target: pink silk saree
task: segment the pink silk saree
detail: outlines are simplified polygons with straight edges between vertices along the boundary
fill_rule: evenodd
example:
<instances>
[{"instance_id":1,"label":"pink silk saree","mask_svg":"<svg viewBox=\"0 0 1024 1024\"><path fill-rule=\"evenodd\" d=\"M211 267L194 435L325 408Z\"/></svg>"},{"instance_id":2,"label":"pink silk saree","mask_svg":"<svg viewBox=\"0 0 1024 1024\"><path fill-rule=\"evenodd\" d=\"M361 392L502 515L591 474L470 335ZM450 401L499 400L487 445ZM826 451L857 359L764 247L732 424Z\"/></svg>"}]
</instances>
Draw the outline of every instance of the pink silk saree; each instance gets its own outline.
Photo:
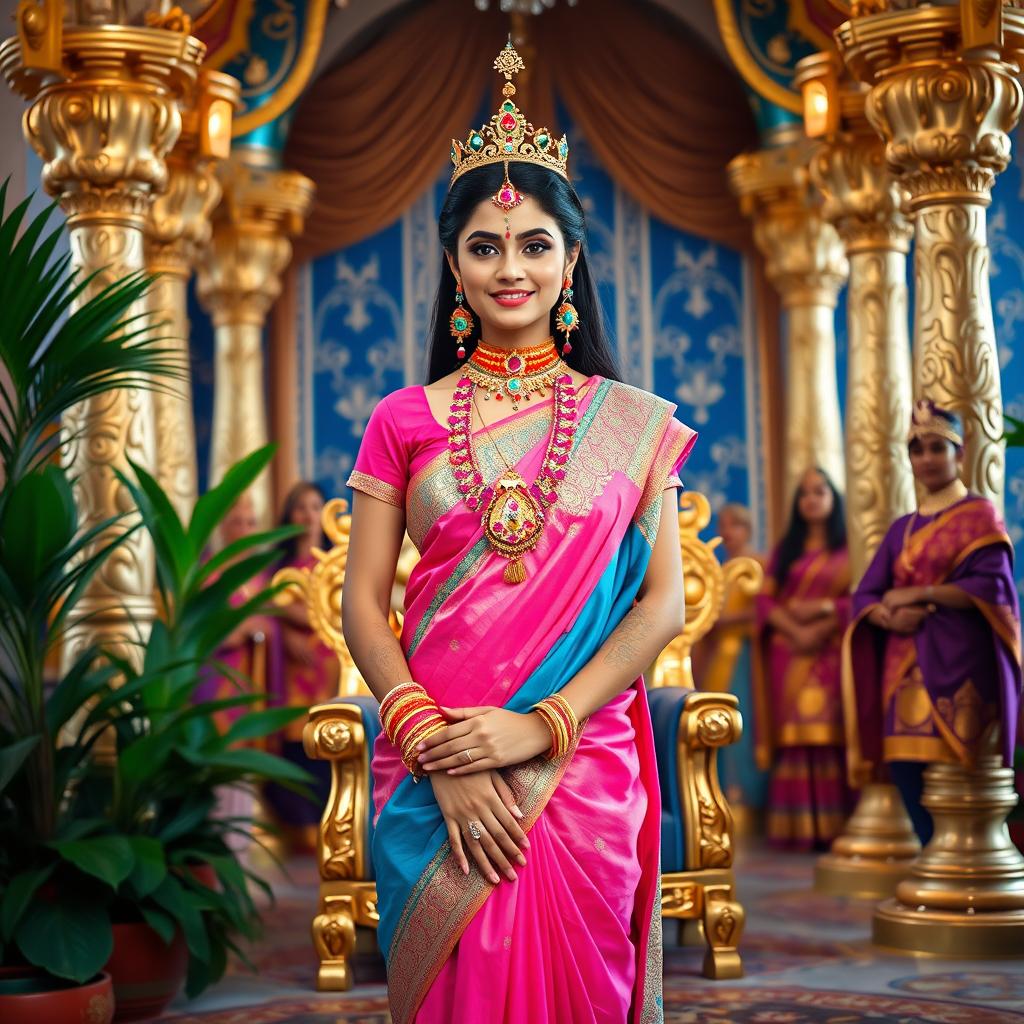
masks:
<instances>
[{"instance_id":1,"label":"pink silk saree","mask_svg":"<svg viewBox=\"0 0 1024 1024\"><path fill-rule=\"evenodd\" d=\"M623 1024L661 1022L660 803L652 734L642 677L588 720L574 751L557 760L537 759L502 771L523 811L531 845L516 882L488 883L475 867L464 877L451 855L446 830L429 783L414 784L388 739L379 736L373 759L375 826L372 854L377 878L380 944L388 961L389 993L394 1024ZM664 489L680 484L677 474L697 436L674 418L672 404L624 384L593 376L581 390L576 446L538 548L526 556L527 582L513 587L502 580L505 560L488 549L479 518L463 505L448 463L447 430L434 420L422 387L405 388L383 400L371 417L349 485L405 509L407 528L422 557L408 581L402 645L414 676L442 706L498 705L522 712L565 685L589 661L632 605L647 566L660 519ZM491 426L490 435L526 480L533 480L543 459L549 421L540 402ZM486 434L474 436L482 471L493 481L504 467Z\"/></svg>"}]
</instances>

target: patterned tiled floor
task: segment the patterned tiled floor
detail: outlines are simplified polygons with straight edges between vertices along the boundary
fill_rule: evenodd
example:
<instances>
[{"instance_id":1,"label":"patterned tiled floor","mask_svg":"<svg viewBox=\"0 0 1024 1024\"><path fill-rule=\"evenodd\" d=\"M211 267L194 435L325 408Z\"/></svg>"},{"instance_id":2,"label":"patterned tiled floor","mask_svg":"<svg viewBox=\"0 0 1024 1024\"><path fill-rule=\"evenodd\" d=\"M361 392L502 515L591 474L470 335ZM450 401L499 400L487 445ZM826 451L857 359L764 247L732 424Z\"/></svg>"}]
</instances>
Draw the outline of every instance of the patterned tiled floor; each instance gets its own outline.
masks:
<instances>
[{"instance_id":1,"label":"patterned tiled floor","mask_svg":"<svg viewBox=\"0 0 1024 1024\"><path fill-rule=\"evenodd\" d=\"M747 976L735 982L709 982L700 975L702 952L698 947L666 948L666 1024L919 1024L1024 1024L1024 961L961 962L880 955L869 943L872 904L820 896L812 891L813 856L775 854L757 849L742 854L737 872L748 921L741 948ZM347 995L315 993L315 966L308 927L315 903L316 873L311 860L297 860L289 865L290 878L276 882L277 907L269 912L267 936L251 953L259 972L255 976L240 968L191 1004L177 1003L163 1020L175 1024L389 1024L380 960L370 953L362 957L355 970L360 983ZM490 1024L466 1021L452 1024Z\"/></svg>"}]
</instances>

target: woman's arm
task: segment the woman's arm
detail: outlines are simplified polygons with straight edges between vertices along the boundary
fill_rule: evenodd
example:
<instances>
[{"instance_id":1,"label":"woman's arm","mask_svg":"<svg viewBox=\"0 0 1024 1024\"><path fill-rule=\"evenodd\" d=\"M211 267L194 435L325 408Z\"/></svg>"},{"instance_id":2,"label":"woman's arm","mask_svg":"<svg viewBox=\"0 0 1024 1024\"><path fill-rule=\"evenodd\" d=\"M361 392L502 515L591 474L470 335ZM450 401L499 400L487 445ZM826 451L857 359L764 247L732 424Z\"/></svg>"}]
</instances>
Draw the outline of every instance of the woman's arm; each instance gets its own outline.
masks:
<instances>
[{"instance_id":1,"label":"woman's arm","mask_svg":"<svg viewBox=\"0 0 1024 1024\"><path fill-rule=\"evenodd\" d=\"M398 684L414 679L400 643L389 625L391 592L405 528L404 510L357 491L354 498L352 521L342 600L342 628L349 650L362 677L379 701ZM431 779L438 804L444 816L452 848L464 874L469 872L468 852L491 883L498 883L498 870L512 881L516 876L512 864L526 864L519 847L528 848L528 841L516 819L522 817L511 791L496 772L470 779L451 779L442 774ZM469 821L478 821L482 827L481 841L466 839L463 831Z\"/></svg>"},{"instance_id":2,"label":"woman's arm","mask_svg":"<svg viewBox=\"0 0 1024 1024\"><path fill-rule=\"evenodd\" d=\"M580 721L601 708L643 674L668 643L682 631L686 614L677 509L673 489L666 491L658 533L647 570L636 601L592 658L559 693L566 699ZM549 750L552 736L536 711L523 714L492 707L442 709L454 724L422 743L420 761L428 771L462 775L523 762ZM473 764L465 764L460 755L467 749L473 753Z\"/></svg>"},{"instance_id":3,"label":"woman's arm","mask_svg":"<svg viewBox=\"0 0 1024 1024\"><path fill-rule=\"evenodd\" d=\"M362 677L379 701L397 685L413 678L400 643L389 623L391 591L405 527L404 510L356 490L354 497L351 529L342 598L342 627L347 646Z\"/></svg>"}]
</instances>

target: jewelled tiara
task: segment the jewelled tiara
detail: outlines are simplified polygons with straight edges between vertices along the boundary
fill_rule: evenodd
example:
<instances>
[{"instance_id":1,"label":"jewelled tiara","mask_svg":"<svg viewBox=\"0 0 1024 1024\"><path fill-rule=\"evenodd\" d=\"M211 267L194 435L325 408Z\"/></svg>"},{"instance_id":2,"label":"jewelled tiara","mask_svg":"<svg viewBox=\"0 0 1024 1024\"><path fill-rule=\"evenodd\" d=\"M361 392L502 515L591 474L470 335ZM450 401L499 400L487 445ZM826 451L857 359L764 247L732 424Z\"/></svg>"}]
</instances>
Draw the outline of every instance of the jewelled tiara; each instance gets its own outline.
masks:
<instances>
[{"instance_id":1,"label":"jewelled tiara","mask_svg":"<svg viewBox=\"0 0 1024 1024\"><path fill-rule=\"evenodd\" d=\"M911 426L908 435L908 442L918 438L922 438L930 434L937 435L949 441L958 447L963 447L963 437L957 428L959 423L951 421L939 413L938 408L931 399L920 399L914 403Z\"/></svg>"},{"instance_id":2,"label":"jewelled tiara","mask_svg":"<svg viewBox=\"0 0 1024 1024\"><path fill-rule=\"evenodd\" d=\"M496 163L523 162L538 164L555 172L568 180L567 165L569 147L565 136L556 141L547 127L534 129L513 101L517 90L510 79L524 69L523 61L513 46L510 39L494 61L494 68L507 79L502 90L504 101L488 123L478 129L471 130L465 142L452 140L451 159L454 166L450 186L463 174L478 167Z\"/></svg>"}]
</instances>

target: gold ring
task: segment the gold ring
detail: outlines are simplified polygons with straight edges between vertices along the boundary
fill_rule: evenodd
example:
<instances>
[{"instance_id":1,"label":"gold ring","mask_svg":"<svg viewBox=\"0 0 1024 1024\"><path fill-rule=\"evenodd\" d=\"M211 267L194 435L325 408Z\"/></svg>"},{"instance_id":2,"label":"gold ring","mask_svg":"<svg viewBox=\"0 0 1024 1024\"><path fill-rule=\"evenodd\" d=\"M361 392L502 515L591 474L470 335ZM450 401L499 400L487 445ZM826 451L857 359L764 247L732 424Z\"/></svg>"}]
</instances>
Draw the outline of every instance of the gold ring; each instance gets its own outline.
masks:
<instances>
[{"instance_id":1,"label":"gold ring","mask_svg":"<svg viewBox=\"0 0 1024 1024\"><path fill-rule=\"evenodd\" d=\"M465 759L467 764L473 763L474 758L471 753L471 748L467 748L461 752L461 756Z\"/></svg>"}]
</instances>

